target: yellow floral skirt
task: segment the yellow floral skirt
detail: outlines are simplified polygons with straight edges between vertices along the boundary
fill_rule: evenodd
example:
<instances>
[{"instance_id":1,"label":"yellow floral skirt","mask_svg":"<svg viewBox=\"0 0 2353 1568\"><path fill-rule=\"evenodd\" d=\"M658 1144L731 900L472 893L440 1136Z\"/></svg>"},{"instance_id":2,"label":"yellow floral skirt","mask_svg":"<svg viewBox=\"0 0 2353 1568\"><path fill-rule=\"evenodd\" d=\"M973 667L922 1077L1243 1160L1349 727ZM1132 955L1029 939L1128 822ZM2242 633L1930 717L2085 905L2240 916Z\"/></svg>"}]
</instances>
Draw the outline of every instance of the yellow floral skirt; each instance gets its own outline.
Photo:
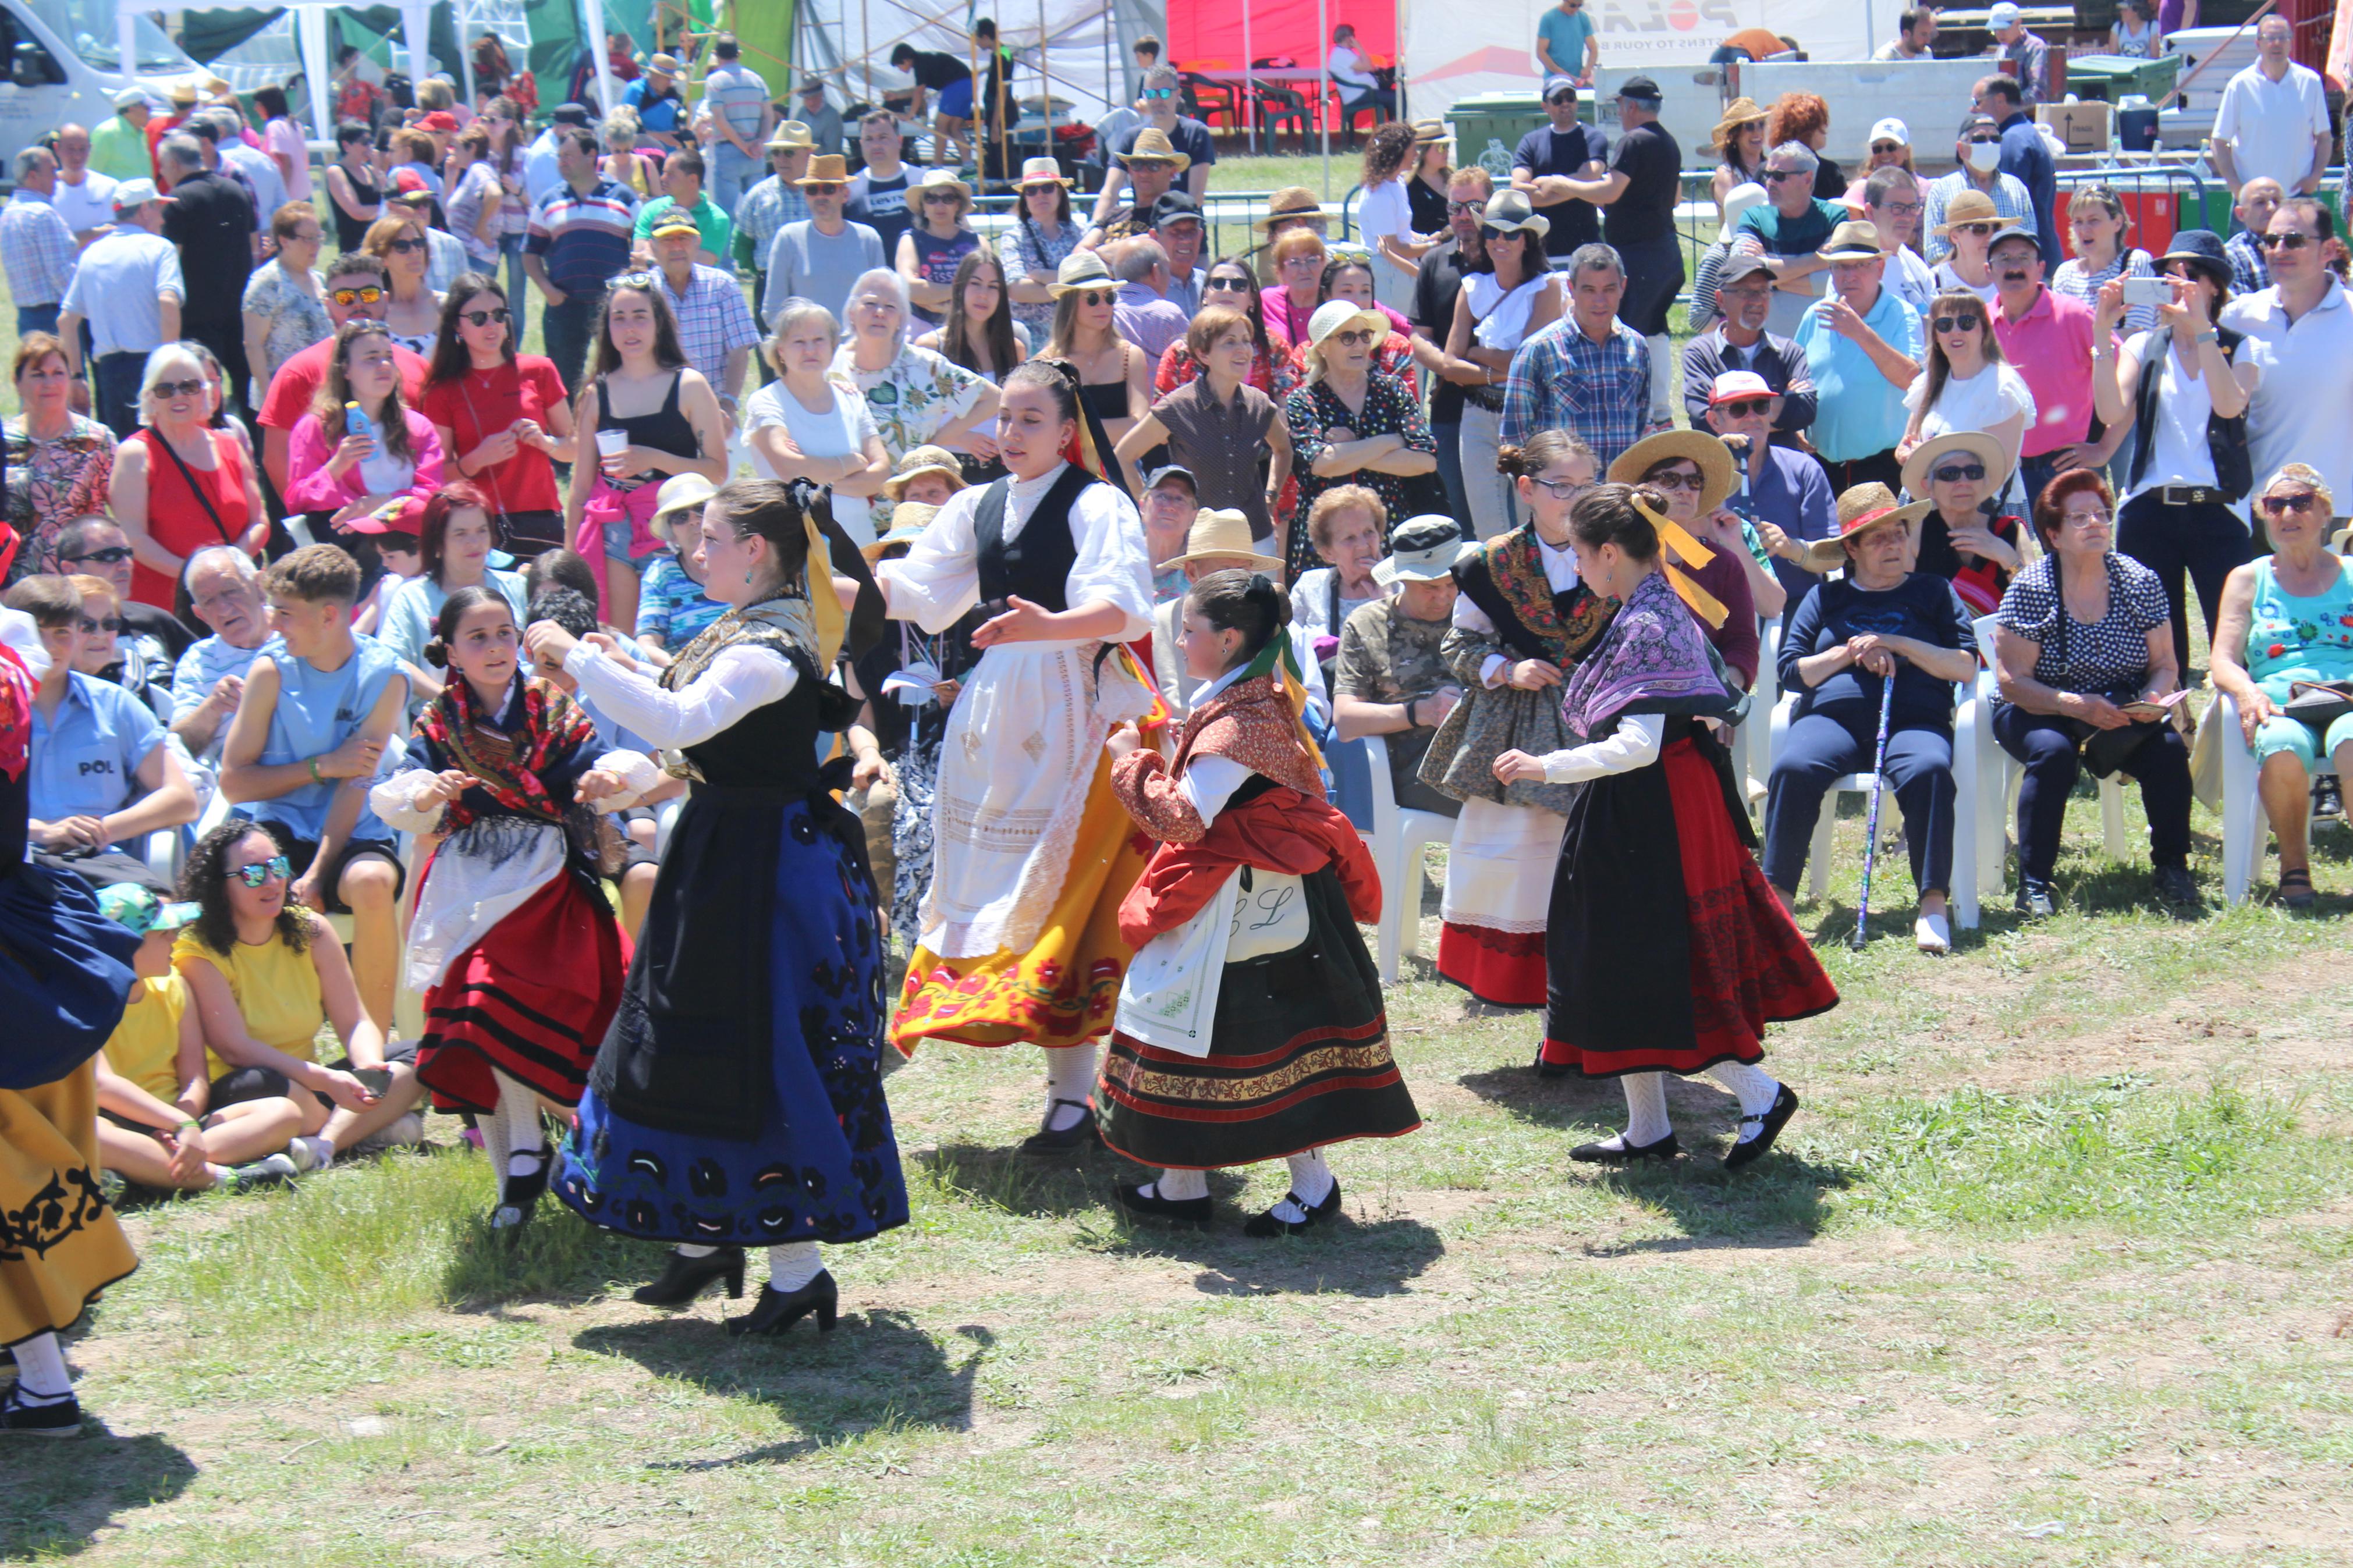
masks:
<instances>
[{"instance_id":1,"label":"yellow floral skirt","mask_svg":"<svg viewBox=\"0 0 2353 1568\"><path fill-rule=\"evenodd\" d=\"M43 1332L69 1328L104 1289L134 1270L137 1258L100 1187L96 1125L95 1058L58 1080L26 1090L0 1090L0 1345L12 1345Z\"/></svg>"},{"instance_id":2,"label":"yellow floral skirt","mask_svg":"<svg viewBox=\"0 0 2353 1568\"><path fill-rule=\"evenodd\" d=\"M1101 759L1092 780L1065 880L1035 944L1021 953L1003 949L983 957L950 959L917 945L889 1037L909 1058L924 1037L982 1047L1028 1042L1050 1048L1080 1045L1108 1033L1132 948L1118 933L1117 908L1140 877L1152 847L1110 788L1110 760Z\"/></svg>"}]
</instances>

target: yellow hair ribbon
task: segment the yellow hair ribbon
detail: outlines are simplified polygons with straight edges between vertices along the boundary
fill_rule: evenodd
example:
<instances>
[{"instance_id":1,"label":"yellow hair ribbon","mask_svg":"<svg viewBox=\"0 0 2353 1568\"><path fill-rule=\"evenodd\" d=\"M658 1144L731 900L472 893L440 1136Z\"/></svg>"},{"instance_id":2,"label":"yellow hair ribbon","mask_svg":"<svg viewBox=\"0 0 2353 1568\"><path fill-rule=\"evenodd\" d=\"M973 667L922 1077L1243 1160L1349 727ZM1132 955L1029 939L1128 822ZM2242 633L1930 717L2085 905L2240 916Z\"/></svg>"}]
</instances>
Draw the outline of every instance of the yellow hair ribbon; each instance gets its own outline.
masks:
<instances>
[{"instance_id":1,"label":"yellow hair ribbon","mask_svg":"<svg viewBox=\"0 0 2353 1568\"><path fill-rule=\"evenodd\" d=\"M1678 522L1651 508L1638 493L1633 498L1633 503L1653 528L1662 543L1678 561L1694 569L1704 567L1714 560L1714 550L1693 535Z\"/></svg>"},{"instance_id":2,"label":"yellow hair ribbon","mask_svg":"<svg viewBox=\"0 0 2353 1568\"><path fill-rule=\"evenodd\" d=\"M834 584L829 545L812 511L805 513L805 528L807 542L807 557L805 568L808 603L818 640L818 667L821 674L831 669L845 637L847 617Z\"/></svg>"},{"instance_id":3,"label":"yellow hair ribbon","mask_svg":"<svg viewBox=\"0 0 2353 1568\"><path fill-rule=\"evenodd\" d=\"M1664 574L1678 595L1693 612L1703 619L1713 628L1720 629L1729 616L1727 607L1676 566L1670 564L1664 568Z\"/></svg>"}]
</instances>

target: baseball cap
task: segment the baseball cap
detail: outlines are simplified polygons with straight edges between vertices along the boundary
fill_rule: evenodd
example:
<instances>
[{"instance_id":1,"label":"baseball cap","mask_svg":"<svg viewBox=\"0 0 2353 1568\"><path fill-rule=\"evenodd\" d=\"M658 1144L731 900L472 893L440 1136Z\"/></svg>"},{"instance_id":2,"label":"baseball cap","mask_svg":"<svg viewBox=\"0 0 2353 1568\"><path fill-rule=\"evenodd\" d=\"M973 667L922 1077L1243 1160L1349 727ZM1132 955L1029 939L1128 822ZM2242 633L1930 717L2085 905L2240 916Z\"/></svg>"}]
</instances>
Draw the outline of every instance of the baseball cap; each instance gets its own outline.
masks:
<instances>
[{"instance_id":1,"label":"baseball cap","mask_svg":"<svg viewBox=\"0 0 2353 1568\"><path fill-rule=\"evenodd\" d=\"M1576 95L1576 84L1572 79L1565 75L1555 75L1545 79L1540 98L1548 102L1564 90L1573 101Z\"/></svg>"},{"instance_id":2,"label":"baseball cap","mask_svg":"<svg viewBox=\"0 0 2353 1568\"><path fill-rule=\"evenodd\" d=\"M119 110L150 102L146 94L137 88L128 88L116 93L111 100L112 106Z\"/></svg>"},{"instance_id":3,"label":"baseball cap","mask_svg":"<svg viewBox=\"0 0 2353 1568\"><path fill-rule=\"evenodd\" d=\"M1713 382L1708 400L1711 405L1749 398L1778 395L1760 374L1747 369L1722 372Z\"/></svg>"},{"instance_id":4,"label":"baseball cap","mask_svg":"<svg viewBox=\"0 0 2353 1568\"><path fill-rule=\"evenodd\" d=\"M117 184L112 198L114 210L119 213L132 211L147 203L160 200L168 201L174 199L161 194L152 180L141 178L122 181Z\"/></svg>"},{"instance_id":5,"label":"baseball cap","mask_svg":"<svg viewBox=\"0 0 2353 1568\"><path fill-rule=\"evenodd\" d=\"M1736 253L1727 258L1718 274L1717 286L1719 291L1734 283L1751 276L1761 273L1771 277L1773 269L1762 255L1745 255Z\"/></svg>"},{"instance_id":6,"label":"baseball cap","mask_svg":"<svg viewBox=\"0 0 2353 1568\"><path fill-rule=\"evenodd\" d=\"M166 901L152 889L137 883L115 883L98 889L95 899L101 913L141 936L153 931L171 931L192 923L202 915L200 903Z\"/></svg>"},{"instance_id":7,"label":"baseball cap","mask_svg":"<svg viewBox=\"0 0 2353 1568\"><path fill-rule=\"evenodd\" d=\"M1990 30L2000 30L2020 25L2022 19L2021 8L2010 0L2001 0L1990 8L1988 18L1988 26Z\"/></svg>"},{"instance_id":8,"label":"baseball cap","mask_svg":"<svg viewBox=\"0 0 2353 1568\"><path fill-rule=\"evenodd\" d=\"M1186 218L1199 219L1202 216L1200 205L1189 193L1172 189L1158 197L1153 206L1151 216L1152 226L1157 228Z\"/></svg>"},{"instance_id":9,"label":"baseball cap","mask_svg":"<svg viewBox=\"0 0 2353 1568\"><path fill-rule=\"evenodd\" d=\"M1619 89L1618 96L1622 99L1630 99L1655 103L1662 100L1663 95L1655 81L1647 76L1638 76L1625 79Z\"/></svg>"},{"instance_id":10,"label":"baseball cap","mask_svg":"<svg viewBox=\"0 0 2353 1568\"><path fill-rule=\"evenodd\" d=\"M673 206L656 217L649 227L649 236L658 237L666 233L681 232L700 233L699 226L689 213Z\"/></svg>"},{"instance_id":11,"label":"baseball cap","mask_svg":"<svg viewBox=\"0 0 2353 1568\"><path fill-rule=\"evenodd\" d=\"M550 115L552 121L556 124L586 127L589 122L588 111L585 106L576 102L565 102L554 107Z\"/></svg>"},{"instance_id":12,"label":"baseball cap","mask_svg":"<svg viewBox=\"0 0 2353 1568\"><path fill-rule=\"evenodd\" d=\"M1194 474L1188 468L1176 464L1167 464L1153 471L1147 476L1145 489L1149 490L1156 489L1166 480L1173 478L1181 479L1198 493L1198 482Z\"/></svg>"},{"instance_id":13,"label":"baseball cap","mask_svg":"<svg viewBox=\"0 0 2353 1568\"><path fill-rule=\"evenodd\" d=\"M2043 254L2041 237L2034 228L2014 224L1997 232L1989 242L1988 250L1989 254L2004 242L2014 238L2025 240L2034 247L2039 258Z\"/></svg>"}]
</instances>

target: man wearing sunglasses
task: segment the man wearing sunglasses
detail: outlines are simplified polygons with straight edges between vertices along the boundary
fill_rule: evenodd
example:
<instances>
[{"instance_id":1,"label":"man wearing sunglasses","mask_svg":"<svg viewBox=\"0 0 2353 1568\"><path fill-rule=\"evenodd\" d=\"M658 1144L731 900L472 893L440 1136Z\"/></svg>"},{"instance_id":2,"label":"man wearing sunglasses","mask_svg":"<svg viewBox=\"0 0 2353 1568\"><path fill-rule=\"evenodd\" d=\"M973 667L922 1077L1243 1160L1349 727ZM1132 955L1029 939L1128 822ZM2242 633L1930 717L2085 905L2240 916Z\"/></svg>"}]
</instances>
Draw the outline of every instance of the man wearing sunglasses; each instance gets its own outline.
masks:
<instances>
[{"instance_id":1,"label":"man wearing sunglasses","mask_svg":"<svg viewBox=\"0 0 2353 1568\"><path fill-rule=\"evenodd\" d=\"M114 198L116 226L81 253L60 306L58 331L71 372L79 380L88 373L96 416L125 439L138 429L137 394L148 353L180 336L184 284L177 247L161 237L164 203L152 181L136 177L118 184ZM83 363L81 329L86 322L90 330L96 357L91 364Z\"/></svg>"},{"instance_id":2,"label":"man wearing sunglasses","mask_svg":"<svg viewBox=\"0 0 2353 1568\"><path fill-rule=\"evenodd\" d=\"M1917 237L1925 204L1920 183L1913 172L1893 165L1874 171L1864 182L1862 219L1876 230L1888 260L1883 281L1915 310L1925 314L1937 289L1933 270L1911 247Z\"/></svg>"},{"instance_id":3,"label":"man wearing sunglasses","mask_svg":"<svg viewBox=\"0 0 2353 1568\"><path fill-rule=\"evenodd\" d=\"M129 539L110 518L95 514L71 521L58 536L56 546L59 567L66 574L85 574L107 583L116 597L123 624L120 647L127 660L137 655L164 663L161 684L169 688L169 668L195 640L186 626L166 609L132 601L132 555Z\"/></svg>"},{"instance_id":4,"label":"man wearing sunglasses","mask_svg":"<svg viewBox=\"0 0 2353 1568\"><path fill-rule=\"evenodd\" d=\"M163 236L180 247L183 290L182 332L209 348L224 368L231 405L245 405L248 374L245 357L242 314L243 293L257 259L258 232L254 206L244 192L226 176L206 168L202 145L194 135L175 132L158 146L159 163L172 182L172 200L164 215Z\"/></svg>"},{"instance_id":5,"label":"man wearing sunglasses","mask_svg":"<svg viewBox=\"0 0 2353 1568\"><path fill-rule=\"evenodd\" d=\"M1577 113L1577 88L1567 76L1555 76L1544 83L1543 102L1548 123L1523 136L1514 154L1511 185L1526 193L1534 208L1550 224L1544 239L1546 254L1558 259L1600 239L1599 209L1577 195L1577 182L1596 182L1604 175L1609 146L1599 128L1581 124Z\"/></svg>"},{"instance_id":6,"label":"man wearing sunglasses","mask_svg":"<svg viewBox=\"0 0 2353 1568\"><path fill-rule=\"evenodd\" d=\"M2045 262L2035 231L2018 226L1997 235L1989 248L1989 261L1997 293L1992 324L2004 356L2017 370L2034 396L2037 414L2021 438L2019 475L2028 498L2039 498L2050 479L2067 468L2103 468L2126 432L2123 426L2107 429L2096 442L2088 437L2094 407L2094 353L2105 363L2114 352L2114 339L2097 331L2091 307L2044 286Z\"/></svg>"},{"instance_id":7,"label":"man wearing sunglasses","mask_svg":"<svg viewBox=\"0 0 2353 1568\"><path fill-rule=\"evenodd\" d=\"M1183 189L1198 200L1207 191L1208 165L1215 163L1215 143L1204 123L1178 114L1176 108L1178 76L1174 68L1161 67L1149 71L1138 104L1143 121L1121 134L1112 152L1110 165L1092 216L1092 226L1112 239L1144 231L1159 195L1170 190Z\"/></svg>"},{"instance_id":8,"label":"man wearing sunglasses","mask_svg":"<svg viewBox=\"0 0 2353 1568\"><path fill-rule=\"evenodd\" d=\"M1822 253L1825 243L1848 216L1843 205L1816 198L1813 192L1820 157L1804 142L1789 141L1768 151L1763 180L1768 200L1744 212L1735 238L1735 252L1764 256L1776 279L1777 291L1767 321L1773 331L1795 336L1799 320L1822 295L1831 260Z\"/></svg>"},{"instance_id":9,"label":"man wearing sunglasses","mask_svg":"<svg viewBox=\"0 0 2353 1568\"><path fill-rule=\"evenodd\" d=\"M680 347L691 367L703 375L719 396L732 433L735 424L738 395L752 353L761 338L735 272L697 261L708 239L687 211L675 208L656 218L650 240L657 274L676 321Z\"/></svg>"},{"instance_id":10,"label":"man wearing sunglasses","mask_svg":"<svg viewBox=\"0 0 2353 1568\"><path fill-rule=\"evenodd\" d=\"M1716 318L1706 330L1685 344L1682 358L1684 407L1690 425L1704 425L1716 382L1726 372L1748 372L1761 378L1778 402L1769 428L1773 441L1795 447L1799 433L1811 425L1816 416L1816 392L1805 355L1794 341L1766 329L1776 290L1773 274L1762 256L1734 254L1719 272Z\"/></svg>"},{"instance_id":11,"label":"man wearing sunglasses","mask_svg":"<svg viewBox=\"0 0 2353 1568\"><path fill-rule=\"evenodd\" d=\"M2335 497L2353 492L2353 308L2329 261L2344 252L2334 215L2316 197L2291 195L2278 207L2262 238L2274 281L2269 288L2225 304L2220 324L2248 338L2238 356L2258 367L2259 376L2246 412L2253 474L2261 482L2290 461L2306 461L2323 475Z\"/></svg>"},{"instance_id":12,"label":"man wearing sunglasses","mask_svg":"<svg viewBox=\"0 0 2353 1568\"><path fill-rule=\"evenodd\" d=\"M1718 435L1739 465L1743 480L1725 503L1753 524L1792 607L1820 580L1804 563L1807 543L1831 536L1836 531L1835 496L1821 463L1810 455L1770 440L1783 399L1756 372L1727 370L1703 387L1707 401L1704 418L1693 422Z\"/></svg>"},{"instance_id":13,"label":"man wearing sunglasses","mask_svg":"<svg viewBox=\"0 0 2353 1568\"><path fill-rule=\"evenodd\" d=\"M1443 351L1466 274L1486 266L1480 221L1493 190L1493 176L1474 163L1451 172L1448 188L1448 235L1422 257L1418 267L1409 317L1414 356L1431 382L1427 420L1437 446L1440 475L1447 494L1450 513L1459 519L1470 516L1460 442L1465 385L1485 385L1483 370L1473 379L1471 366L1460 371L1461 382L1447 378L1443 367L1451 362Z\"/></svg>"},{"instance_id":14,"label":"man wearing sunglasses","mask_svg":"<svg viewBox=\"0 0 2353 1568\"><path fill-rule=\"evenodd\" d=\"M327 374L333 353L334 332L288 358L272 375L256 418L262 427L262 468L280 496L290 485L289 458L291 428L309 412ZM385 264L380 258L356 251L341 254L327 270L322 299L332 327L337 331L352 319L384 321L390 283ZM408 406L417 406L428 369L425 359L396 343L392 350Z\"/></svg>"},{"instance_id":15,"label":"man wearing sunglasses","mask_svg":"<svg viewBox=\"0 0 2353 1568\"><path fill-rule=\"evenodd\" d=\"M1943 261L1955 247L1947 231L1949 205L1964 192L1974 189L1992 202L1996 218L2005 225L2032 221L2035 213L2031 195L2017 176L2001 172L2002 132L1989 116L1973 112L1963 121L1955 148L1959 168L1927 184L1922 217L1929 262Z\"/></svg>"}]
</instances>

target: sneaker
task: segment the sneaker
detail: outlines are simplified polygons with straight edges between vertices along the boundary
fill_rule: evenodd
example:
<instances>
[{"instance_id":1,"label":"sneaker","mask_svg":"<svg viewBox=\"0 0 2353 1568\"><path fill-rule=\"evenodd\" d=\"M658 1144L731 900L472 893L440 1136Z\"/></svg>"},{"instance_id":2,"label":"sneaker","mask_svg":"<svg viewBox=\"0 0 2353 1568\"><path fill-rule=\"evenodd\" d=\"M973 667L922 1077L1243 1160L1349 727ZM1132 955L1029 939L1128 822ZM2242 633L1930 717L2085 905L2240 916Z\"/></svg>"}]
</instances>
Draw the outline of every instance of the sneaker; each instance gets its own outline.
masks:
<instances>
[{"instance_id":1,"label":"sneaker","mask_svg":"<svg viewBox=\"0 0 2353 1568\"><path fill-rule=\"evenodd\" d=\"M2343 817L2344 810L2340 780L2333 774L2319 775L2314 780L2312 815L2315 819Z\"/></svg>"},{"instance_id":2,"label":"sneaker","mask_svg":"<svg viewBox=\"0 0 2353 1568\"><path fill-rule=\"evenodd\" d=\"M291 1140L282 1153L298 1173L307 1174L322 1168L326 1162L322 1158L319 1144L311 1138L299 1136Z\"/></svg>"},{"instance_id":3,"label":"sneaker","mask_svg":"<svg viewBox=\"0 0 2353 1568\"><path fill-rule=\"evenodd\" d=\"M2193 911L2202 908L2202 898L2193 877L2186 867L2159 867L2153 872L2153 886L2159 901L2178 912Z\"/></svg>"},{"instance_id":4,"label":"sneaker","mask_svg":"<svg viewBox=\"0 0 2353 1568\"><path fill-rule=\"evenodd\" d=\"M12 1386L0 1394L0 1435L62 1438L79 1436L83 1422L78 1400L70 1396L61 1399L38 1403L27 1403L19 1386Z\"/></svg>"},{"instance_id":5,"label":"sneaker","mask_svg":"<svg viewBox=\"0 0 2353 1568\"><path fill-rule=\"evenodd\" d=\"M261 1160L228 1169L227 1179L220 1184L223 1190L232 1193L244 1193L290 1184L301 1173L301 1168L286 1152L270 1154Z\"/></svg>"},{"instance_id":6,"label":"sneaker","mask_svg":"<svg viewBox=\"0 0 2353 1568\"><path fill-rule=\"evenodd\" d=\"M424 1124L420 1114L412 1110L403 1115L361 1142L349 1152L354 1154L375 1154L399 1148L412 1147L423 1142Z\"/></svg>"},{"instance_id":7,"label":"sneaker","mask_svg":"<svg viewBox=\"0 0 2353 1568\"><path fill-rule=\"evenodd\" d=\"M2031 919L2051 919L2055 913L2055 896L2050 883L2021 876L2015 900L2016 912Z\"/></svg>"}]
</instances>

